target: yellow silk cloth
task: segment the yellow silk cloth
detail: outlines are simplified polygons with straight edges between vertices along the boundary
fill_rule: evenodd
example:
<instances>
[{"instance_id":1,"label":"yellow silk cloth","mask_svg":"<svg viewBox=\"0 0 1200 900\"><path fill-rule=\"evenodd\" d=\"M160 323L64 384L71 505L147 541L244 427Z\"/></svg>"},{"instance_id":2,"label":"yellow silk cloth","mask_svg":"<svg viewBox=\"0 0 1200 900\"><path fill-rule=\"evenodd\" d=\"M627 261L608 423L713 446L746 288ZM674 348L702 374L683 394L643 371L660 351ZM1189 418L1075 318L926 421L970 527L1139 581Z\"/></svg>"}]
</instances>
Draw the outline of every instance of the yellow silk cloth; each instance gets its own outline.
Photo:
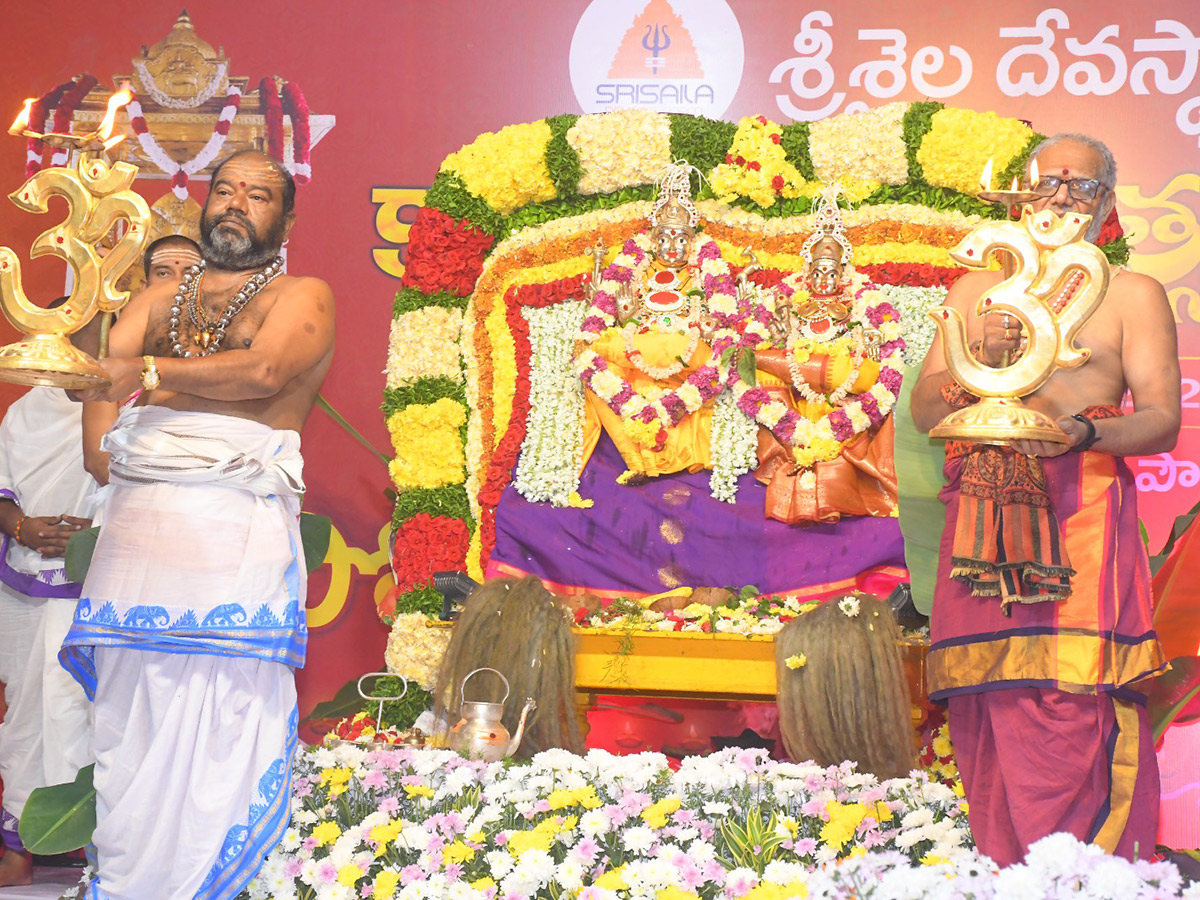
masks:
<instances>
[{"instance_id":1,"label":"yellow silk cloth","mask_svg":"<svg viewBox=\"0 0 1200 900\"><path fill-rule=\"evenodd\" d=\"M622 419L602 400L590 391L586 391L583 456L585 466L596 446L602 429L609 434L629 470L640 475L652 477L683 471L695 472L711 467L711 423L713 410L711 401L684 418L674 428L668 428L665 446L660 450L634 442L625 431ZM627 357L624 337L619 329L609 328L590 347L607 361L610 371L628 381L636 391L649 399L680 387L691 372L711 361L711 350L703 341L699 342L688 364L680 373L658 381L635 367ZM650 368L665 368L678 363L678 359L686 350L690 339L684 334L647 333L634 336L634 348L640 353L643 366Z\"/></svg>"},{"instance_id":2,"label":"yellow silk cloth","mask_svg":"<svg viewBox=\"0 0 1200 900\"><path fill-rule=\"evenodd\" d=\"M814 465L814 484L803 486L799 475L791 475L792 461L790 450L765 428L759 431L757 480L767 485L765 516L790 524L833 523L845 515L891 516L897 508L897 486L894 465L894 430L890 415L881 425L847 442L837 458ZM777 350L759 353L760 365L770 370L758 370L757 383L786 404L791 409L813 422L834 409L824 402L810 402L796 394L782 377L787 362ZM827 391L841 384L850 374L852 364L846 356L831 360L827 355L814 353L801 367L801 373L817 390ZM850 393L867 391L877 380L880 368L877 362L864 360Z\"/></svg>"}]
</instances>

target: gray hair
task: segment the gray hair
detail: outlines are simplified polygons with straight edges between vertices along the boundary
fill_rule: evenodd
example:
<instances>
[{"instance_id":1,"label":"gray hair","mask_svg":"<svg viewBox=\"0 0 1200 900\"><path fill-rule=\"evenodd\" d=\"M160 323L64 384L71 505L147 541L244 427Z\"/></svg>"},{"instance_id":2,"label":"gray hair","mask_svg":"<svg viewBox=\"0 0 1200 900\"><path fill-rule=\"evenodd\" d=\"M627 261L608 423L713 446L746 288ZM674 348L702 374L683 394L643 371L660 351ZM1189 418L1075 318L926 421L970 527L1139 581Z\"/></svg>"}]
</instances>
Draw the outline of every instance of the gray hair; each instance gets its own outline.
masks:
<instances>
[{"instance_id":1,"label":"gray hair","mask_svg":"<svg viewBox=\"0 0 1200 900\"><path fill-rule=\"evenodd\" d=\"M1072 142L1086 147L1096 152L1100 156L1102 163L1098 179L1105 187L1111 190L1116 186L1117 168L1115 159L1110 149L1102 142L1090 136L1079 133L1060 133L1046 138L1033 148L1029 155L1028 160L1033 159L1046 149L1064 141ZM1028 161L1025 167L1028 171Z\"/></svg>"}]
</instances>

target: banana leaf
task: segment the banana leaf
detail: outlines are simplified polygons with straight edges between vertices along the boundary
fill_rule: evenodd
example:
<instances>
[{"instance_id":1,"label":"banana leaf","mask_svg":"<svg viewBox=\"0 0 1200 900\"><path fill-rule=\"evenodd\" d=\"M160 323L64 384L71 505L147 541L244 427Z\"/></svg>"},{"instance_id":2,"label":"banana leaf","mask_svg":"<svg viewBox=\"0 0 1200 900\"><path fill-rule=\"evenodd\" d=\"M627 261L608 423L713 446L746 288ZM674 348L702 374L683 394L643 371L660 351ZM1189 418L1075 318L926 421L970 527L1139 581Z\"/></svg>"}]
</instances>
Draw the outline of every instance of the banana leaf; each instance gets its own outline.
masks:
<instances>
[{"instance_id":1,"label":"banana leaf","mask_svg":"<svg viewBox=\"0 0 1200 900\"><path fill-rule=\"evenodd\" d=\"M330 719L337 721L355 714L362 710L364 701L358 691L358 684L359 678L355 677L339 688L332 699L317 703L308 715L301 722Z\"/></svg>"},{"instance_id":2,"label":"banana leaf","mask_svg":"<svg viewBox=\"0 0 1200 900\"><path fill-rule=\"evenodd\" d=\"M918 431L912 420L910 410L910 397L920 369L914 365L906 370L901 391L893 412L895 439L895 463L899 500L899 523L904 540L906 563L909 572L914 606L927 617L932 608L938 561L938 553L945 522L945 507L937 496L943 484L944 443Z\"/></svg>"},{"instance_id":3,"label":"banana leaf","mask_svg":"<svg viewBox=\"0 0 1200 900\"><path fill-rule=\"evenodd\" d=\"M1200 658L1193 656L1173 659L1169 670L1146 683L1147 709L1154 740L1158 741L1169 726L1174 723L1183 724L1195 720L1199 714L1194 708L1185 716L1181 715L1200 691Z\"/></svg>"},{"instance_id":4,"label":"banana leaf","mask_svg":"<svg viewBox=\"0 0 1200 900\"><path fill-rule=\"evenodd\" d=\"M30 795L20 819L18 831L21 840L31 853L39 855L57 855L81 848L90 843L96 823L96 794L93 784L94 765L88 765L79 771L73 782L34 789Z\"/></svg>"},{"instance_id":5,"label":"banana leaf","mask_svg":"<svg viewBox=\"0 0 1200 900\"><path fill-rule=\"evenodd\" d=\"M332 525L331 517L303 512L300 517L301 541L305 556L307 572L311 574L325 561L330 544ZM73 534L68 541L65 554L64 565L67 576L73 582L82 583L86 577L95 549L100 530L98 525Z\"/></svg>"}]
</instances>

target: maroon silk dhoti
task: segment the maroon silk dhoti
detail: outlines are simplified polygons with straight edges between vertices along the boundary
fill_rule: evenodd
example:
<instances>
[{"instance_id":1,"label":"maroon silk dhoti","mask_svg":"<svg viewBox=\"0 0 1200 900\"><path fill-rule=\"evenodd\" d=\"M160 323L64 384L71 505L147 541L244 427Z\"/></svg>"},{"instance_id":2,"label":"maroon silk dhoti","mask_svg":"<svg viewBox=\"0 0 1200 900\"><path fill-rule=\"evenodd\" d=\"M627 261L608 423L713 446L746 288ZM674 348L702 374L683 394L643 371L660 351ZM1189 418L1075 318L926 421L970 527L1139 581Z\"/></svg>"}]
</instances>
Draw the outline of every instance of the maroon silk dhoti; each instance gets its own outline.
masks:
<instances>
[{"instance_id":1,"label":"maroon silk dhoti","mask_svg":"<svg viewBox=\"0 0 1200 900\"><path fill-rule=\"evenodd\" d=\"M1035 688L1014 688L985 693L958 695L948 701L951 738L969 803L969 821L976 846L1003 867L1023 860L1030 844L1050 833L1067 832L1125 858L1147 858L1154 853L1158 821L1159 781L1152 736L1144 706L1106 694L1085 695Z\"/></svg>"},{"instance_id":2,"label":"maroon silk dhoti","mask_svg":"<svg viewBox=\"0 0 1200 900\"><path fill-rule=\"evenodd\" d=\"M1044 460L1046 486L1072 568L1070 597L1010 605L1006 616L998 597L974 596L966 584L950 577L952 548L960 498L961 459L947 459L947 527L943 538L931 625L931 646L927 662L930 697L949 702L952 738L969 805L969 821L979 849L1003 865L1021 860L1030 842L1056 831L1068 831L1111 852L1132 855L1135 842L1143 859L1153 851L1158 805L1158 774L1138 681L1159 672L1164 664L1151 621L1148 561L1138 530L1133 477L1125 461L1092 450Z\"/></svg>"}]
</instances>

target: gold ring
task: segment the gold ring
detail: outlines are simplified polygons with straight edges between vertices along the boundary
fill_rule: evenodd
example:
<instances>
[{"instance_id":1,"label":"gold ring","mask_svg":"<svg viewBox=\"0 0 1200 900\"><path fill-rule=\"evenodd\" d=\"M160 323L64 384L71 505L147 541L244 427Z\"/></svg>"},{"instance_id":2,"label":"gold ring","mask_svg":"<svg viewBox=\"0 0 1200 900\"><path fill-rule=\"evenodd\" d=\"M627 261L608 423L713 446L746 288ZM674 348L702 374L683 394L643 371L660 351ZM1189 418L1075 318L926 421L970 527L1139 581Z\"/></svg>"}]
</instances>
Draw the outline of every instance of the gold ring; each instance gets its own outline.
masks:
<instances>
[{"instance_id":1,"label":"gold ring","mask_svg":"<svg viewBox=\"0 0 1200 900\"><path fill-rule=\"evenodd\" d=\"M1011 331L1006 327L1004 334L1004 338L1007 342L1007 340L1012 340L1013 338Z\"/></svg>"}]
</instances>

